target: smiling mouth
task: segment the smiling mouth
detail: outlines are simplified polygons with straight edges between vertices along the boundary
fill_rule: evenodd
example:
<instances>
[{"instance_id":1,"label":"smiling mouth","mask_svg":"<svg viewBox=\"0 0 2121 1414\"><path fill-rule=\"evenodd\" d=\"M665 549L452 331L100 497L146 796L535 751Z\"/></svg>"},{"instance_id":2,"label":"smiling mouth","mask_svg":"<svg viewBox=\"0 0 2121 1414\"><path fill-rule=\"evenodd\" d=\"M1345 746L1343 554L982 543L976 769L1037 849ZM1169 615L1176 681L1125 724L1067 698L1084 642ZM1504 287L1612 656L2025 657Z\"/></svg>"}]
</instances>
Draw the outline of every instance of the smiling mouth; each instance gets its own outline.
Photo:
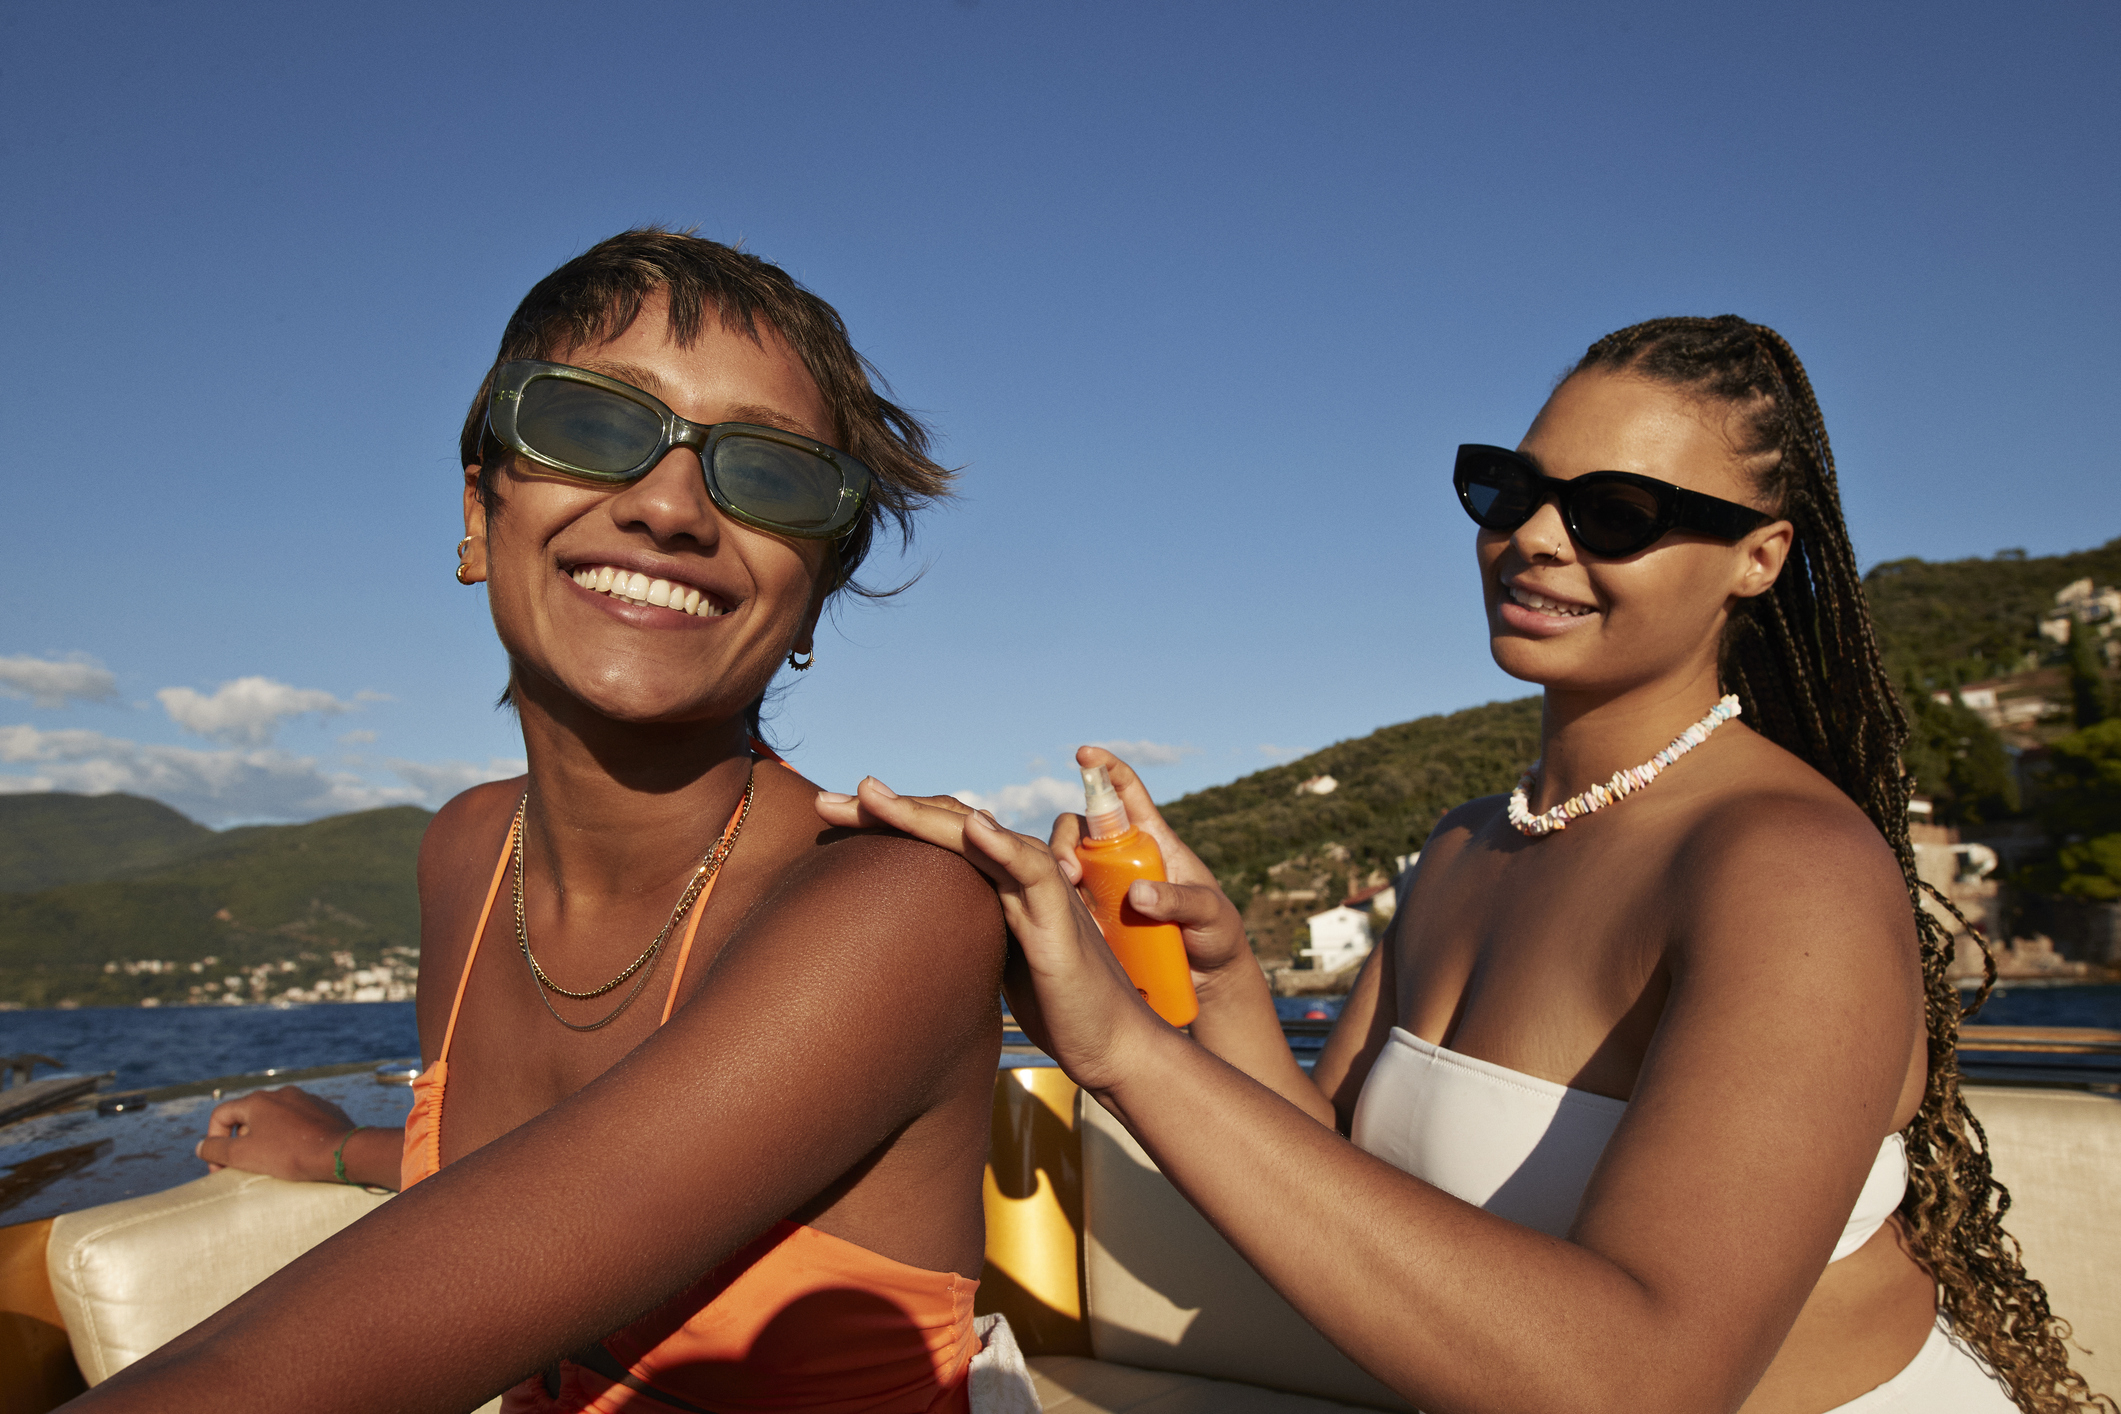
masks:
<instances>
[{"instance_id":1,"label":"smiling mouth","mask_svg":"<svg viewBox=\"0 0 2121 1414\"><path fill-rule=\"evenodd\" d=\"M584 588L628 603L661 607L699 617L718 617L729 610L694 587L606 565L583 565L572 569L570 576L576 584Z\"/></svg>"},{"instance_id":2,"label":"smiling mouth","mask_svg":"<svg viewBox=\"0 0 2121 1414\"><path fill-rule=\"evenodd\" d=\"M1576 617L1587 616L1595 612L1592 607L1567 603L1551 599L1532 591L1513 586L1504 585L1505 593L1514 603L1537 612L1558 617Z\"/></svg>"}]
</instances>

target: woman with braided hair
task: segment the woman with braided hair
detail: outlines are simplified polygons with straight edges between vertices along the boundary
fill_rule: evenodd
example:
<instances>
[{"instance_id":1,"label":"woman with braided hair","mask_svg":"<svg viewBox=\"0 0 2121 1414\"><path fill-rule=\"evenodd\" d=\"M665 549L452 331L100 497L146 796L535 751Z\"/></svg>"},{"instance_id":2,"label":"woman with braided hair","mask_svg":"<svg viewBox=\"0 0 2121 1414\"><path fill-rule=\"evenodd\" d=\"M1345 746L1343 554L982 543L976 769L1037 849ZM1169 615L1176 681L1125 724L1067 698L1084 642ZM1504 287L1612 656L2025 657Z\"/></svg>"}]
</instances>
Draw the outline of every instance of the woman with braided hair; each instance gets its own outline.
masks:
<instances>
[{"instance_id":1,"label":"woman with braided hair","mask_svg":"<svg viewBox=\"0 0 2121 1414\"><path fill-rule=\"evenodd\" d=\"M1471 801L1439 822L1312 1075L1292 1061L1236 912L1122 763L1092 747L1079 760L1108 767L1132 819L1159 838L1174 882L1133 886L1132 907L1183 926L1202 1008L1189 1036L1159 1022L1124 979L1074 890L1080 821L1064 816L1048 847L946 801L894 796L876 783L819 803L828 820L887 823L962 852L995 881L1021 952L1009 975L1016 1015L1137 1138L1179 1188L1297 1309L1366 1369L1428 1411L1742 1410L1749 1414L2113 1410L2070 1370L2061 1322L1998 1222L2007 1205L1959 1089L1948 936L1919 902L1900 756L1906 725L1879 658L1842 517L1827 435L1802 365L1773 330L1732 317L1649 321L1599 340L1555 390L1519 447L1462 446L1454 483L1473 519L1492 650L1504 670L1545 688L1541 754L1511 796Z\"/></svg>"}]
</instances>

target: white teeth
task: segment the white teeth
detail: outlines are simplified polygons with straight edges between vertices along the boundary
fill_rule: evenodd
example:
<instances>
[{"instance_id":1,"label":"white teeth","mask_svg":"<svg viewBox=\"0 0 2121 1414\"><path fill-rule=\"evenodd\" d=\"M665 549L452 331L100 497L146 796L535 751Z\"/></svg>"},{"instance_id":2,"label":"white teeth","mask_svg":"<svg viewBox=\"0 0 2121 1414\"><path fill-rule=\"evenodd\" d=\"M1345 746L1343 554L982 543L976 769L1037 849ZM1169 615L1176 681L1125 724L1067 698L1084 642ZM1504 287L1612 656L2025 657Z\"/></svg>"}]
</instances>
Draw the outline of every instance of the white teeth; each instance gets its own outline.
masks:
<instances>
[{"instance_id":1,"label":"white teeth","mask_svg":"<svg viewBox=\"0 0 2121 1414\"><path fill-rule=\"evenodd\" d=\"M1535 592L1513 586L1509 591L1513 599L1521 605L1539 612L1562 617L1573 617L1587 615L1594 611L1588 607L1569 604L1550 599Z\"/></svg>"},{"instance_id":2,"label":"white teeth","mask_svg":"<svg viewBox=\"0 0 2121 1414\"><path fill-rule=\"evenodd\" d=\"M627 601L661 607L701 617L718 617L726 611L696 588L676 582L617 569L609 565L577 568L570 577L582 587Z\"/></svg>"}]
</instances>

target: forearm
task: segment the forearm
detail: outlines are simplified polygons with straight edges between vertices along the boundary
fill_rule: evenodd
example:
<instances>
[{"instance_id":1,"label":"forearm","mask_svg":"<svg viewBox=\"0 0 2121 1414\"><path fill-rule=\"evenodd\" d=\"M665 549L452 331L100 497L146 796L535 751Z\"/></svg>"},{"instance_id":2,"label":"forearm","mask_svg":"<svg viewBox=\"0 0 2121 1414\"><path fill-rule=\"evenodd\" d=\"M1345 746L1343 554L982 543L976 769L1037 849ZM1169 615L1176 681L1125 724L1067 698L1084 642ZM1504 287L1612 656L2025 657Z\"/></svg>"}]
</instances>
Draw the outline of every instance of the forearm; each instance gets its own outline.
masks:
<instances>
[{"instance_id":1,"label":"forearm","mask_svg":"<svg viewBox=\"0 0 2121 1414\"><path fill-rule=\"evenodd\" d=\"M403 1127L363 1126L347 1137L342 1152L346 1182L365 1186L395 1190L399 1188L404 1139ZM334 1171L319 1176L336 1181L339 1175Z\"/></svg>"},{"instance_id":2,"label":"forearm","mask_svg":"<svg viewBox=\"0 0 2121 1414\"><path fill-rule=\"evenodd\" d=\"M1333 1107L1296 1062L1280 1024L1264 974L1249 954L1209 977L1197 987L1201 1011L1190 1028L1193 1039L1210 1052L1329 1128L1335 1124Z\"/></svg>"},{"instance_id":3,"label":"forearm","mask_svg":"<svg viewBox=\"0 0 2121 1414\"><path fill-rule=\"evenodd\" d=\"M1098 1095L1138 1138L1174 1184L1282 1295L1363 1367L1432 1413L1735 1407L1742 1395L1719 1401L1717 1372L1701 1368L1702 1345L1689 1322L1616 1264L1587 1249L1496 1218L1376 1160L1183 1037L1167 1032L1129 1072L1133 1078Z\"/></svg>"}]
</instances>

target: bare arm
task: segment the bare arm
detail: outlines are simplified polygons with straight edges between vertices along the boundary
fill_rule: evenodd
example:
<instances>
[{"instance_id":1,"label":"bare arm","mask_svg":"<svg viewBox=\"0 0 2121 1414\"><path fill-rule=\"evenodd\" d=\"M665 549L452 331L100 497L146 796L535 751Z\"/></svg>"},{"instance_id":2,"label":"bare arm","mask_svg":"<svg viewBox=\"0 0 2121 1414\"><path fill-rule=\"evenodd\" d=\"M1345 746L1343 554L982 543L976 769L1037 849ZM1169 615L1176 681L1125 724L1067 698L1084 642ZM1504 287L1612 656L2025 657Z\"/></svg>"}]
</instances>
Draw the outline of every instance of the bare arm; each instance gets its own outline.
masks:
<instances>
[{"instance_id":1,"label":"bare arm","mask_svg":"<svg viewBox=\"0 0 2121 1414\"><path fill-rule=\"evenodd\" d=\"M963 864L914 841L868 834L823 849L725 945L695 997L666 1026L593 1083L540 1117L470 1154L321 1246L215 1317L83 1397L95 1409L175 1411L269 1408L372 1409L381 1380L397 1410L462 1411L662 1302L765 1227L803 1205L951 1091L971 1064L992 1067L1002 934L992 892Z\"/></svg>"},{"instance_id":2,"label":"bare arm","mask_svg":"<svg viewBox=\"0 0 2121 1414\"><path fill-rule=\"evenodd\" d=\"M1430 1411L1735 1410L1772 1359L1820 1274L1884 1136L1891 1131L1921 1019L1912 926L1889 853L1850 813L1754 801L1719 821L1675 887L1671 997L1625 1116L1593 1177L1568 1240L1551 1238L1485 1213L1362 1152L1149 1014L1070 923L1061 882L1035 846L986 823L865 797L864 804L941 844L955 841L998 882L1059 1058L1136 1135L1174 1183L1284 1296L1364 1367Z\"/></svg>"}]
</instances>

